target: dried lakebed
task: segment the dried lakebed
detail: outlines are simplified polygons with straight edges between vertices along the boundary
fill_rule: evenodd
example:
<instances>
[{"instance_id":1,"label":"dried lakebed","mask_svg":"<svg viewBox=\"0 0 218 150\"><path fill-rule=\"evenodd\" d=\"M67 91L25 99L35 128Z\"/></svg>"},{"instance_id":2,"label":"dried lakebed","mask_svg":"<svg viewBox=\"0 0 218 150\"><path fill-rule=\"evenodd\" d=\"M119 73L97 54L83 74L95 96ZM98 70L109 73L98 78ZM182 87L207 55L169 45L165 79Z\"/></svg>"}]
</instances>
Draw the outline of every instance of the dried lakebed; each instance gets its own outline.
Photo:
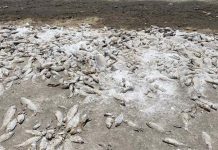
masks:
<instances>
[{"instance_id":1,"label":"dried lakebed","mask_svg":"<svg viewBox=\"0 0 218 150\"><path fill-rule=\"evenodd\" d=\"M168 28L151 27L141 31L106 28L94 29L87 25L83 25L79 27L67 28L48 26L34 27L27 24L23 26L2 26L0 32L0 105L0 119L1 123L0 138L0 149L62 149L66 150L71 149L142 149L163 150L176 149L193 150L218 149L217 125L218 93L217 87L218 83L218 35L207 35L195 32L189 33Z\"/></svg>"}]
</instances>

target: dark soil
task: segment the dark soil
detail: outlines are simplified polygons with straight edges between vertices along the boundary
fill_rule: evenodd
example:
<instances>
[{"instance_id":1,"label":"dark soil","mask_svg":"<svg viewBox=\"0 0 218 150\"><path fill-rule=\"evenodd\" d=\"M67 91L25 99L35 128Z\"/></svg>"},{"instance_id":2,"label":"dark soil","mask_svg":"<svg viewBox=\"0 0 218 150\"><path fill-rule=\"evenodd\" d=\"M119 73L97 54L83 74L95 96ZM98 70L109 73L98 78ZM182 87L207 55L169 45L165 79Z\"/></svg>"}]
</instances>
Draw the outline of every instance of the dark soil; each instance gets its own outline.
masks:
<instances>
[{"instance_id":1,"label":"dark soil","mask_svg":"<svg viewBox=\"0 0 218 150\"><path fill-rule=\"evenodd\" d=\"M174 3L155 1L134 1L125 2L121 1L117 2L112 1L92 0L34 0L0 0L0 21L8 21L29 18L42 21L49 20L58 19L62 20L69 19L82 19L88 17L97 17L101 19L97 22L97 26L101 26L105 25L113 27L121 27L137 29L138 28L143 28L146 26L154 25L163 26L168 26L178 28L190 27L200 29L207 29L218 30L218 3L216 2L206 3L208 2L174 2ZM8 8L4 8L5 5Z\"/></svg>"}]
</instances>

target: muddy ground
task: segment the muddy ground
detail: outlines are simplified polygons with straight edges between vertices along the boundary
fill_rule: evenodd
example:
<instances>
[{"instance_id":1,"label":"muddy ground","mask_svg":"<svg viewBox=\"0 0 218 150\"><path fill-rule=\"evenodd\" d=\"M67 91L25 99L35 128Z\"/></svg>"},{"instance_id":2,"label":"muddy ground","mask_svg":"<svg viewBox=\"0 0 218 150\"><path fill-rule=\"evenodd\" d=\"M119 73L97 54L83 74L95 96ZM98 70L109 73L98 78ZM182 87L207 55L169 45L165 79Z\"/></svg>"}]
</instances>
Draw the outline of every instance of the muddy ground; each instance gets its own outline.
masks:
<instances>
[{"instance_id":1,"label":"muddy ground","mask_svg":"<svg viewBox=\"0 0 218 150\"><path fill-rule=\"evenodd\" d=\"M184 129L175 127L181 125L181 119L177 116L171 117L160 114L163 117L155 116L145 116L140 112L135 110L134 108L128 109L119 106L116 102L108 104L95 101L86 104L83 97L78 97L68 98L68 91L57 88L48 88L43 82L39 82L35 84L31 82L18 83L14 86L2 96L0 98L1 103L0 110L0 117L2 118L4 113L11 104L16 104L19 110L21 110L21 106L19 101L22 96L32 99L36 102L41 104L41 110L44 112L32 117L32 112L27 112L28 116L26 121L21 125L17 125L16 132L12 139L3 143L3 146L9 150L16 150L12 145L20 144L32 136L25 133L24 131L31 128L40 121L41 125L39 130L44 128L51 122L51 126L55 126L56 121L55 120L54 111L56 110L67 111L59 106L65 106L67 109L76 104L80 105L79 109L88 114L91 120L85 127L83 131L80 135L85 139L85 144L79 144L73 143L73 148L80 150L154 150L206 150L207 148L201 137L201 131L207 131L213 137L212 142L214 150L218 147L217 125L217 111L210 112L206 112L199 108L196 117L190 126L189 125L190 131L185 131ZM114 114L118 114L123 111L128 118L138 123L143 130L135 131L134 128L129 127L125 124L123 124L118 128L113 127L112 129L108 130L105 125L105 118L103 114L109 112L113 112ZM170 133L161 133L150 129L145 123L149 121L158 121L166 124L165 129ZM164 137L171 137L184 142L190 147L175 147L162 142ZM210 90L207 96L212 99L216 99L217 95L217 90ZM192 107L193 104L185 95L183 100Z\"/></svg>"},{"instance_id":2,"label":"muddy ground","mask_svg":"<svg viewBox=\"0 0 218 150\"><path fill-rule=\"evenodd\" d=\"M64 21L71 19L75 20L93 17L98 18L94 20L96 27L102 26L121 27L138 29L136 28L143 28L146 26L154 25L163 26L168 26L178 28L190 27L196 29L205 29L218 30L218 3L215 1L211 2L211 1L204 2L200 1L168 2L170 1L131 1L127 2L119 1L86 0L40 0L15 0L17 1L9 0L0 0L0 21L7 21L31 18L37 22L44 21L50 22L59 19L59 22ZM71 21L69 24L73 24Z\"/></svg>"}]
</instances>

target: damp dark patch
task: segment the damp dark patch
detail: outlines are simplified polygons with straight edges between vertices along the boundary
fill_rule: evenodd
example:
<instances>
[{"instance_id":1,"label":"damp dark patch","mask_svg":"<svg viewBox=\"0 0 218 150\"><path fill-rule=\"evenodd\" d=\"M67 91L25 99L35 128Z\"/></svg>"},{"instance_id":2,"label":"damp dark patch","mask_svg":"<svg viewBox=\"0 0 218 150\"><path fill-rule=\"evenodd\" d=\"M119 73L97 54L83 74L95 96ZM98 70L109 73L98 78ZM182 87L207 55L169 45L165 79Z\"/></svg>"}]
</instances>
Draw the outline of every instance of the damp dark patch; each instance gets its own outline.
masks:
<instances>
[{"instance_id":1,"label":"damp dark patch","mask_svg":"<svg viewBox=\"0 0 218 150\"><path fill-rule=\"evenodd\" d=\"M97 25L98 26L109 26L118 28L123 27L132 29L143 28L146 26L155 25L159 26L164 27L168 26L178 28L191 27L199 29L207 29L218 30L218 2L209 3L205 2L196 2L192 1L186 2L176 2L172 3L160 1L136 1L124 2L122 1L116 2L97 0L70 0L66 1L60 0L15 0L0 0L0 21L12 21L20 19L30 18L43 20L54 19L59 19L63 20L68 19L79 19L87 17L97 17L101 18Z\"/></svg>"}]
</instances>

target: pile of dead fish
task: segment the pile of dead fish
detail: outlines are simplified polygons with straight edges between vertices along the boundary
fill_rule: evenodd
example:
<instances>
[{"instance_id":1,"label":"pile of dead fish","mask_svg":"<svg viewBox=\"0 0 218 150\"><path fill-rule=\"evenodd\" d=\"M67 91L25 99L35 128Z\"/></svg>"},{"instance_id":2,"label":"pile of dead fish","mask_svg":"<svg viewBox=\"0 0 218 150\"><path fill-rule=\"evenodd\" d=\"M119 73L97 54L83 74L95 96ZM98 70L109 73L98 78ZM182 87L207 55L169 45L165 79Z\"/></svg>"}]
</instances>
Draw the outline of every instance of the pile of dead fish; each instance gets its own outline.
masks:
<instances>
[{"instance_id":1,"label":"pile of dead fish","mask_svg":"<svg viewBox=\"0 0 218 150\"><path fill-rule=\"evenodd\" d=\"M137 91L144 84L147 88L142 92L150 98L159 91L166 92L165 88L158 85L155 81L165 78L165 80L174 80L183 86L186 86L192 99L203 98L203 92L205 84L208 83L215 89L218 84L218 79L217 75L218 70L217 37L204 35L199 33L190 33L175 31L169 28L163 28L153 27L147 30L137 31L131 31L111 29L106 28L100 29L92 29L88 26L82 26L78 28L66 29L48 26L37 28L30 26L23 27L7 26L0 29L0 81L0 94L11 87L13 83L28 80L34 81L44 79L49 87L60 87L64 89L69 89L69 98L76 94L85 95L90 94L101 95L104 91L112 87L123 93L127 93L133 91ZM151 73L158 70L162 77L148 78L148 72ZM120 78L118 82L114 78L119 77L116 73L120 73ZM205 105L205 102L199 101L199 106Z\"/></svg>"},{"instance_id":2,"label":"pile of dead fish","mask_svg":"<svg viewBox=\"0 0 218 150\"><path fill-rule=\"evenodd\" d=\"M82 132L83 128L89 120L88 116L85 114L81 116L79 112L78 111L78 105L74 105L74 106L70 108L65 117L64 116L62 112L58 110L55 112L55 116L57 120L57 126L52 129L47 129L39 131L40 130L26 130L25 132L34 136L32 137L22 143L14 146L18 148L22 147L26 147L30 145L30 149L37 149L38 146L40 150L43 150L63 149L69 150L74 149L72 144L71 142L82 144L85 142L83 138L76 134Z\"/></svg>"},{"instance_id":3,"label":"pile of dead fish","mask_svg":"<svg viewBox=\"0 0 218 150\"><path fill-rule=\"evenodd\" d=\"M71 142L82 144L85 142L83 138L75 134L81 133L83 129L87 122L91 121L90 120L86 114L81 115L81 113L77 111L79 107L78 105L74 105L74 106L70 108L65 117L61 111L57 110L54 114L56 118L57 122L56 126L52 128L47 128L43 130L38 130L41 124L39 123L33 126L33 128L29 130L25 130L26 133L31 135L34 137L32 137L20 144L13 146L16 148L20 148L24 149L25 148L30 147L31 150L39 148L41 150L51 150L59 148L61 149L61 147L67 150L72 150L73 146ZM26 112L18 113L17 115L17 108L14 104L13 106L10 106L4 116L2 126L1 125L1 130L5 130L5 132L7 132L0 136L0 143L2 143L10 139L15 133L15 129L18 124L21 125L24 121L26 117ZM39 112L39 110L35 104L29 99L22 97L21 100L21 104L27 108L35 113ZM4 150L3 145L1 149L2 150Z\"/></svg>"},{"instance_id":4,"label":"pile of dead fish","mask_svg":"<svg viewBox=\"0 0 218 150\"><path fill-rule=\"evenodd\" d=\"M0 143L4 142L11 138L15 133L15 129L18 125L22 125L25 120L27 114L25 109L27 108L31 110L32 111L36 112L38 110L36 105L30 100L26 98L22 97L20 101L23 107L23 109L18 111L18 110L17 106L14 105L10 106L4 115L4 117L2 123L1 130L5 130L5 133L0 136Z\"/></svg>"},{"instance_id":5,"label":"pile of dead fish","mask_svg":"<svg viewBox=\"0 0 218 150\"><path fill-rule=\"evenodd\" d=\"M218 105L211 100L208 100L205 92L208 87L216 89L218 84L218 37L215 35L208 35L195 32L189 33L169 28L160 28L154 26L146 30L136 31L120 30L109 28L93 29L87 25L71 28L53 27L49 26L35 27L28 25L22 27L10 26L1 27L0 34L0 96L16 82L32 81L34 83L45 81L48 87L57 87L69 90L69 98L75 95L92 96L96 98L103 96L103 100L108 101L112 99L116 101L122 107L126 107L130 102L135 103L139 103L138 107L141 106L146 107L146 100L152 98L160 98L176 99L177 94L176 89L183 90L185 95L188 95L195 105L197 107L209 112L218 110ZM75 134L82 130L77 126L82 126L87 120L86 115L80 117L76 110L78 106L76 104L68 113L66 118L63 118L63 114L59 111L55 112L58 122L57 127L59 127L60 134L55 135L51 140L51 148L64 144L68 145L72 138L69 134ZM135 124L124 120L123 113L115 117L109 113L104 115L106 116L106 128L119 127L123 121L131 126L135 126ZM14 105L8 112L9 116L5 121L3 128L7 127L7 137L13 136L13 130L16 126L18 119L11 121L15 107ZM28 145L41 140L41 145L45 145L48 136L46 132L40 132L31 139L18 146ZM195 111L183 111L181 114L184 125L183 128L188 131L188 122ZM27 99L23 98L23 103L31 110L37 114L38 108L30 103ZM149 122L148 126L161 132L165 132L165 130L156 124ZM176 145L186 145L169 138L167 138L162 141ZM210 143L210 136L204 131L202 135L207 143ZM166 108L162 105L159 105L159 109ZM179 101L173 104L178 105L182 104ZM23 117L24 113L18 117Z\"/></svg>"}]
</instances>

